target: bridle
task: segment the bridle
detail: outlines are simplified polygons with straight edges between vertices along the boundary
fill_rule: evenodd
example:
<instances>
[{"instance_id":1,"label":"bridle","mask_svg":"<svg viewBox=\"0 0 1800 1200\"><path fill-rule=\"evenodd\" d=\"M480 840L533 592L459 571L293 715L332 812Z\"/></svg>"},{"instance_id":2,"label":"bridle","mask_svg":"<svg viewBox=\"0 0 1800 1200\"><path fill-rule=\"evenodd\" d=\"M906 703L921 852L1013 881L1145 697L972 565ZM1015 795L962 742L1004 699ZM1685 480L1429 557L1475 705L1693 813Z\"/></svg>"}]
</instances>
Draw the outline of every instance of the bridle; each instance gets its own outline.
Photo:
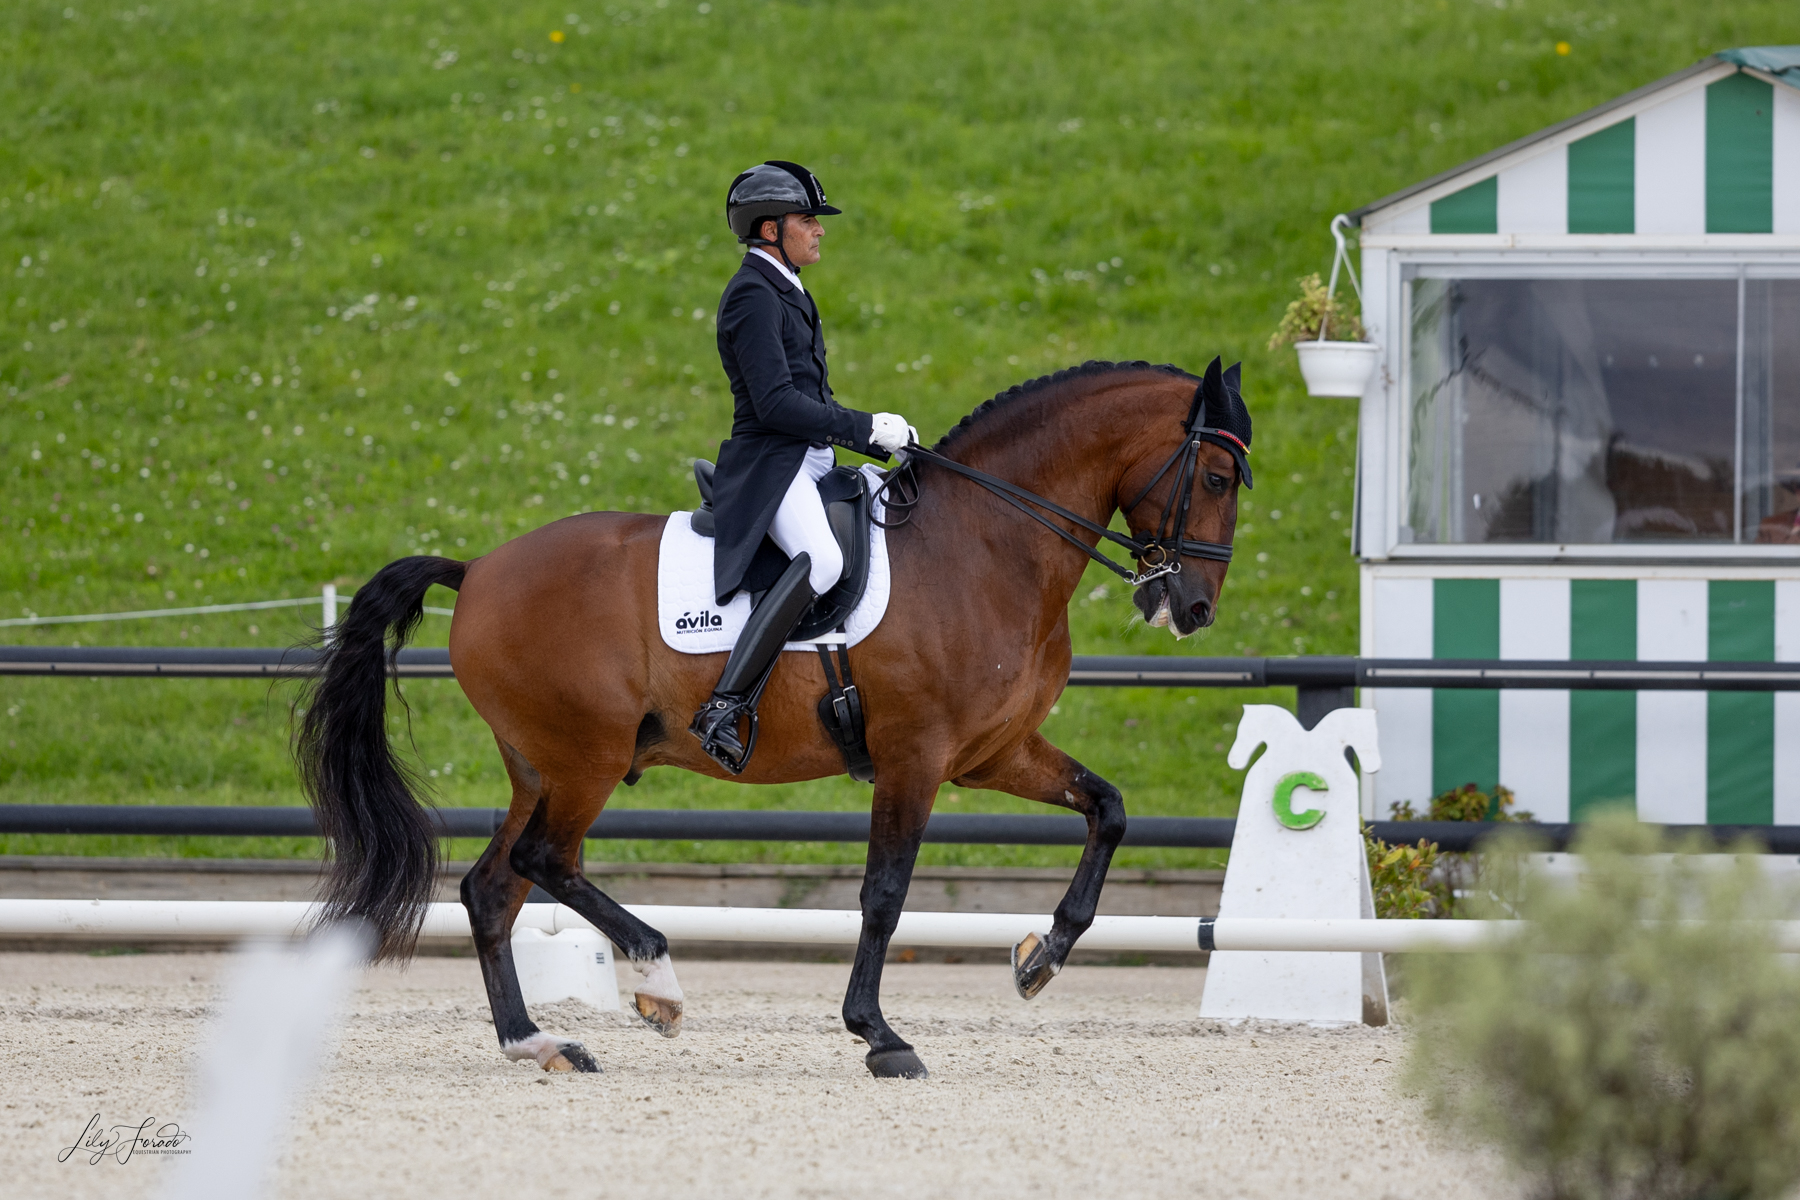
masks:
<instances>
[{"instance_id":1,"label":"bridle","mask_svg":"<svg viewBox=\"0 0 1800 1200\"><path fill-rule=\"evenodd\" d=\"M915 468L918 461L929 462L972 481L1063 538L1135 588L1162 577L1179 574L1184 556L1229 563L1234 552L1231 544L1188 539L1182 536L1191 505L1200 449L1205 442L1224 438L1247 453L1244 443L1229 431L1205 424L1205 407L1197 388L1194 404L1183 424L1185 437L1133 500L1121 508L1128 518L1162 479L1174 469L1174 484L1152 535L1123 535L1092 521L1030 491L915 443L900 450L902 465L891 472L878 492L887 509L902 514L897 520L882 523L885 529L906 524L920 497ZM1129 551L1141 567L1135 573L1035 510L1043 509Z\"/></svg>"}]
</instances>

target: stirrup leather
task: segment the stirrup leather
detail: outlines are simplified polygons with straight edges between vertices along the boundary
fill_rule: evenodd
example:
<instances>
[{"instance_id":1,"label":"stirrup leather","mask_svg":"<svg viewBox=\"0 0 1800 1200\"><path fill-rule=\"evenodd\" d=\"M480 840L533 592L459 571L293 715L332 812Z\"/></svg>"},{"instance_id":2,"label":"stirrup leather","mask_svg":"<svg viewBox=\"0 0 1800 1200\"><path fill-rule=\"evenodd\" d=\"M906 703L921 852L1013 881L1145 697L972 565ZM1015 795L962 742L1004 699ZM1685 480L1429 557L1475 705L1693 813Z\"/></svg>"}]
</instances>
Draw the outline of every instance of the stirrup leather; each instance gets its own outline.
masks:
<instances>
[{"instance_id":1,"label":"stirrup leather","mask_svg":"<svg viewBox=\"0 0 1800 1200\"><path fill-rule=\"evenodd\" d=\"M809 583L811 557L802 551L789 564L783 574L755 606L708 702L697 712L689 730L699 740L705 753L732 775L741 775L753 753L758 733L757 705L772 675L789 633L815 597ZM749 735L740 748L736 734L739 717L749 716Z\"/></svg>"}]
</instances>

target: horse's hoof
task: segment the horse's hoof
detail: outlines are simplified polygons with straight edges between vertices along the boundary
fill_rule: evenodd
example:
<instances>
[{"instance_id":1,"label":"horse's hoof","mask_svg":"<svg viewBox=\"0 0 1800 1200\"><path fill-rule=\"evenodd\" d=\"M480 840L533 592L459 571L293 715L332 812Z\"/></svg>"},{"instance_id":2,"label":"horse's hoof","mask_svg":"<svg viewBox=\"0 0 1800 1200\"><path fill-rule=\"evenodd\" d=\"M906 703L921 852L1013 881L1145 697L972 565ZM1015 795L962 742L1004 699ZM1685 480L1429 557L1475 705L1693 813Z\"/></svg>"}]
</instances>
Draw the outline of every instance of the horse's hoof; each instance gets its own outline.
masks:
<instances>
[{"instance_id":1,"label":"horse's hoof","mask_svg":"<svg viewBox=\"0 0 1800 1200\"><path fill-rule=\"evenodd\" d=\"M1029 1000L1038 995L1061 968L1052 961L1046 939L1034 933L1029 934L1014 947L1011 958L1015 988L1023 999Z\"/></svg>"},{"instance_id":2,"label":"horse's hoof","mask_svg":"<svg viewBox=\"0 0 1800 1200\"><path fill-rule=\"evenodd\" d=\"M865 1060L872 1075L877 1078L927 1079L929 1075L928 1070L914 1051L910 1048L870 1051Z\"/></svg>"},{"instance_id":3,"label":"horse's hoof","mask_svg":"<svg viewBox=\"0 0 1800 1200\"><path fill-rule=\"evenodd\" d=\"M664 1037L673 1038L679 1036L683 1010L681 1003L637 993L635 997L635 1007L641 1019Z\"/></svg>"},{"instance_id":4,"label":"horse's hoof","mask_svg":"<svg viewBox=\"0 0 1800 1200\"><path fill-rule=\"evenodd\" d=\"M602 1068L580 1042L569 1042L560 1046L557 1053L549 1058L543 1065L543 1069L548 1072L602 1073Z\"/></svg>"},{"instance_id":5,"label":"horse's hoof","mask_svg":"<svg viewBox=\"0 0 1800 1200\"><path fill-rule=\"evenodd\" d=\"M502 1052L512 1061L533 1060L546 1072L600 1073L602 1069L580 1042L558 1038L540 1031L519 1040L502 1043Z\"/></svg>"}]
</instances>

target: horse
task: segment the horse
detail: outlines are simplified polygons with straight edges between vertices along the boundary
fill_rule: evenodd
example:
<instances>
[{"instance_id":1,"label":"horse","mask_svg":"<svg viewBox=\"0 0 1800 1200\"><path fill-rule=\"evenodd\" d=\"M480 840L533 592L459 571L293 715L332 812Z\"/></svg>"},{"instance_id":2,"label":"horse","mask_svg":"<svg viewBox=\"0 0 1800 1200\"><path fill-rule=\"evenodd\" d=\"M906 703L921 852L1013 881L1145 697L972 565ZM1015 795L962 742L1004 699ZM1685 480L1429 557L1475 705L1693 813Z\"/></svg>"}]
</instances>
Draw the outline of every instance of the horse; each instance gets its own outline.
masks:
<instances>
[{"instance_id":1,"label":"horse","mask_svg":"<svg viewBox=\"0 0 1800 1200\"><path fill-rule=\"evenodd\" d=\"M1173 366L1094 361L1016 386L984 403L908 464L916 492L886 534L893 586L887 614L853 654L875 772L860 935L841 1015L875 1077L925 1078L928 1068L881 1014L882 969L939 786L992 789L1074 811L1087 819L1086 845L1048 932L1026 937L1014 951L1014 985L1029 1000L1052 979L1090 923L1127 818L1120 790L1050 743L1038 730L1066 684L1072 655L1067 608L1087 564L1114 513L1163 535L1127 541L1147 568L1134 576L1133 602L1146 620L1182 638L1213 622L1225 581L1250 428L1232 369L1222 382L1217 358L1202 379ZM502 1053L556 1071L600 1071L585 1045L541 1032L528 1015L510 952L510 930L534 883L599 929L637 969L636 1012L665 1037L678 1035L684 999L662 935L599 890L580 870L582 839L616 787L657 766L727 778L685 728L718 677L724 655L687 655L664 646L657 629L657 566L664 515L593 511L552 522L467 562L420 555L389 563L362 586L321 651L319 669L299 703L293 744L301 782L334 853L322 891L324 920L364 919L379 937L377 960L410 956L436 874L437 844L419 780L387 739L387 682L433 583L459 591L448 646L456 680L493 735L512 788L506 819L460 884ZM827 684L817 656L783 652L761 702L761 739L740 783L785 783L843 774L845 764L814 709ZM996 479L1058 515L1022 521L1016 496L956 476ZM1232 404L1243 415L1240 433L1195 429Z\"/></svg>"}]
</instances>

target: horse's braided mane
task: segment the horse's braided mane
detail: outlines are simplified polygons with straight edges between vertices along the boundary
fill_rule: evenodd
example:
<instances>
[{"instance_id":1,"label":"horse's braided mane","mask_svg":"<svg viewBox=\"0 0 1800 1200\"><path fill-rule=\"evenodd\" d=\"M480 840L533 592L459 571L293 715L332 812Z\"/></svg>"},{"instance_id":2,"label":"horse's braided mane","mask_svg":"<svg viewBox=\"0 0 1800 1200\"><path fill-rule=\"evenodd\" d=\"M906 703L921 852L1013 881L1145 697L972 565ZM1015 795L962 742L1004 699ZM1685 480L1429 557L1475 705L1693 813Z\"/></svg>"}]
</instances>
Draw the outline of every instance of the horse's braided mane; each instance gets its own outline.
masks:
<instances>
[{"instance_id":1,"label":"horse's braided mane","mask_svg":"<svg viewBox=\"0 0 1800 1200\"><path fill-rule=\"evenodd\" d=\"M1153 371L1199 383L1200 378L1172 364L1153 364L1146 361L1117 362L1090 360L1077 366L1069 368L1016 385L996 395L979 405L943 436L933 449L941 452L952 445L965 434L998 412L1008 410L1017 402L1034 397L1061 384L1093 376L1129 371Z\"/></svg>"}]
</instances>

